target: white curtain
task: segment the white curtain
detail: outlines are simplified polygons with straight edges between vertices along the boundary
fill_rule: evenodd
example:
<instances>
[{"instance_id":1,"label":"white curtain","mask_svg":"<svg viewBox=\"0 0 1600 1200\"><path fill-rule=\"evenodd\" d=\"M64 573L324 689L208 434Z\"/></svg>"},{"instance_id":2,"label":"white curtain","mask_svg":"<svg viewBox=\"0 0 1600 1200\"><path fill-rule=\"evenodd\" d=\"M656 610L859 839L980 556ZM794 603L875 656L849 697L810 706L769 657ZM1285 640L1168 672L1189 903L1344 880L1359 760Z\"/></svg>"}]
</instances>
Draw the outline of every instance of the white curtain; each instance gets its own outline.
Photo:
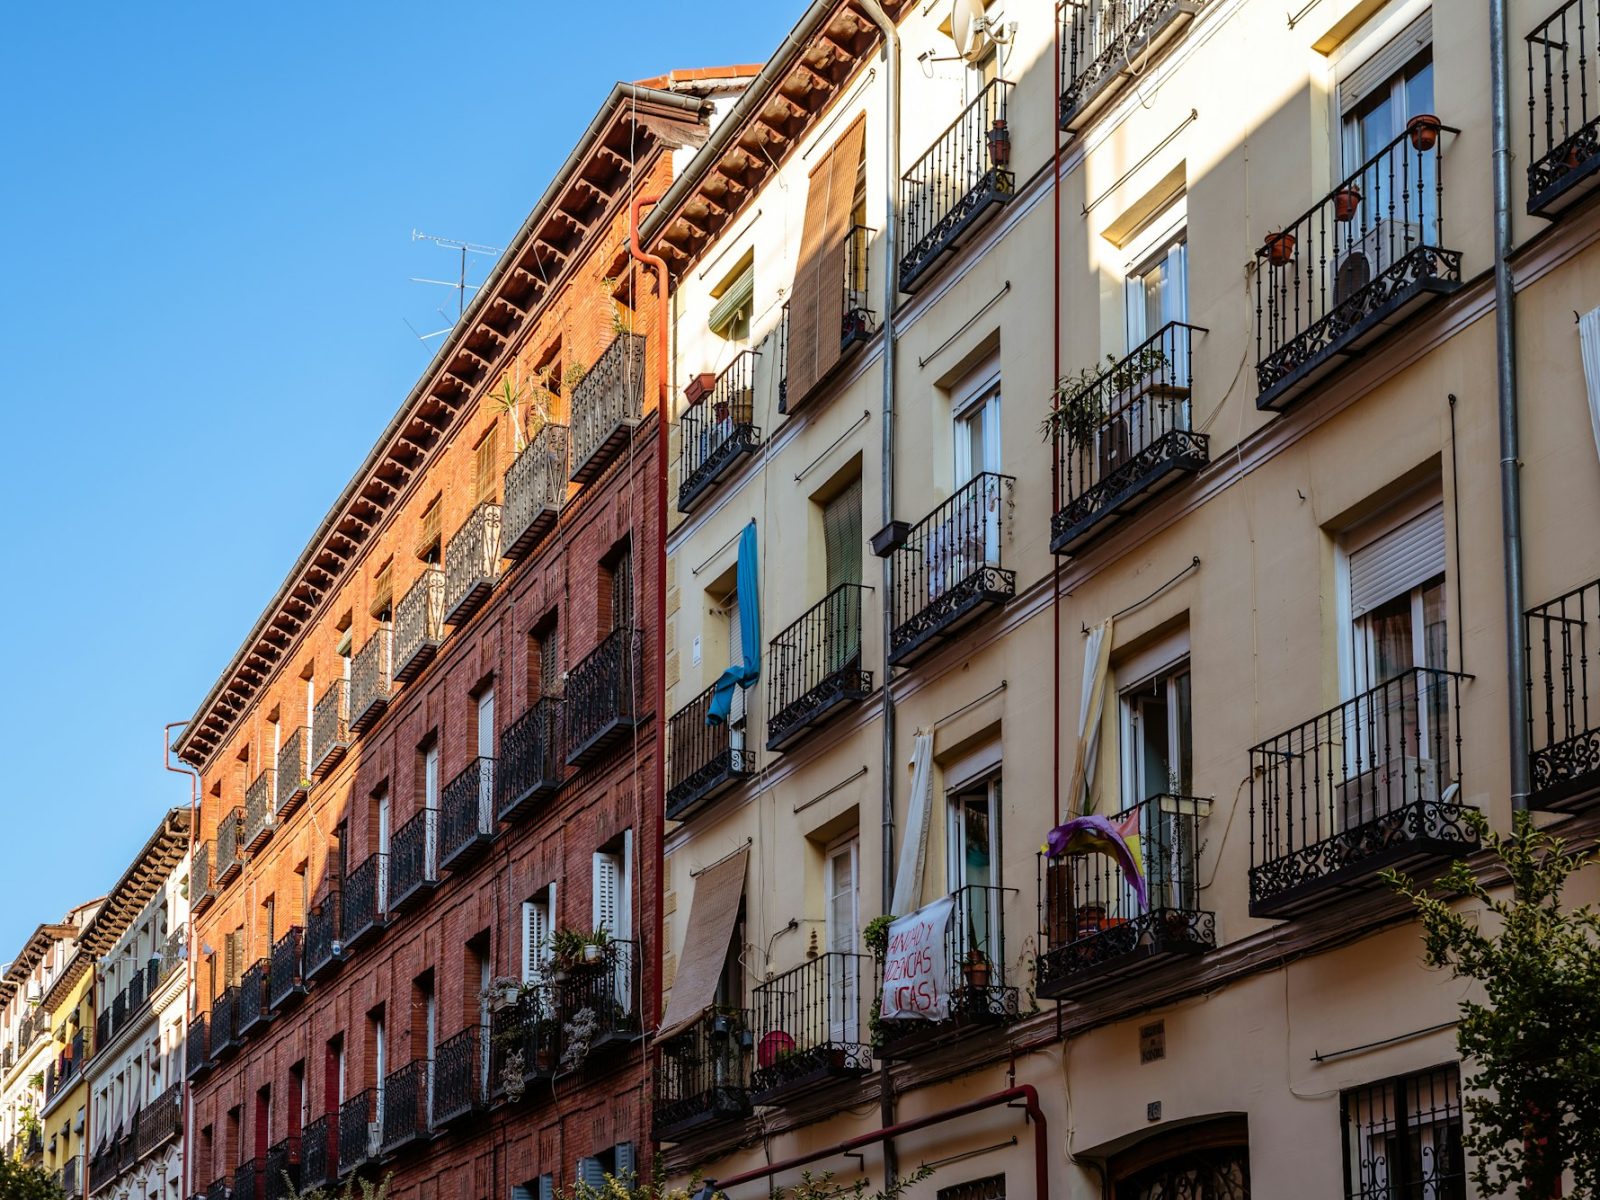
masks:
<instances>
[{"instance_id":1,"label":"white curtain","mask_svg":"<svg viewBox=\"0 0 1600 1200\"><path fill-rule=\"evenodd\" d=\"M918 733L914 739L908 814L897 864L890 913L903 915L920 907L930 819L932 808L932 759L934 739L932 733Z\"/></svg>"},{"instance_id":2,"label":"white curtain","mask_svg":"<svg viewBox=\"0 0 1600 1200\"><path fill-rule=\"evenodd\" d=\"M1085 656L1078 725L1078 748L1069 782L1068 815L1080 815L1094 809L1092 789L1096 774L1099 734L1109 671L1112 619L1108 618L1091 630L1085 640Z\"/></svg>"},{"instance_id":3,"label":"white curtain","mask_svg":"<svg viewBox=\"0 0 1600 1200\"><path fill-rule=\"evenodd\" d=\"M1589 413L1592 431L1598 455L1600 452L1600 307L1584 313L1579 319L1578 326Z\"/></svg>"}]
</instances>

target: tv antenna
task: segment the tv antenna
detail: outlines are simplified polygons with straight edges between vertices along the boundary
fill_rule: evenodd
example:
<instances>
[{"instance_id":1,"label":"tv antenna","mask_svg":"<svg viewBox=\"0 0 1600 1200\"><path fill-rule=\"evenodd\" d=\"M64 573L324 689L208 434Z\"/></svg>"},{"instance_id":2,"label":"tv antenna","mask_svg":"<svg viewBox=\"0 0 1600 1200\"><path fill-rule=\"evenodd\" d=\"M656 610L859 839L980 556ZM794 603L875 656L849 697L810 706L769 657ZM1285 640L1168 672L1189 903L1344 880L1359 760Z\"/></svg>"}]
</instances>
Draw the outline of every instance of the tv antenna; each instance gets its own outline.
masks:
<instances>
[{"instance_id":1,"label":"tv antenna","mask_svg":"<svg viewBox=\"0 0 1600 1200\"><path fill-rule=\"evenodd\" d=\"M467 283L468 255L499 255L503 249L495 247L429 235L413 229L410 237L413 242L420 240L429 241L443 248L459 251L459 270L458 279L454 281L412 277L410 281L450 288L458 293L458 319L464 312L466 292L478 290L479 285ZM442 330L426 336L435 336L447 330Z\"/></svg>"}]
</instances>

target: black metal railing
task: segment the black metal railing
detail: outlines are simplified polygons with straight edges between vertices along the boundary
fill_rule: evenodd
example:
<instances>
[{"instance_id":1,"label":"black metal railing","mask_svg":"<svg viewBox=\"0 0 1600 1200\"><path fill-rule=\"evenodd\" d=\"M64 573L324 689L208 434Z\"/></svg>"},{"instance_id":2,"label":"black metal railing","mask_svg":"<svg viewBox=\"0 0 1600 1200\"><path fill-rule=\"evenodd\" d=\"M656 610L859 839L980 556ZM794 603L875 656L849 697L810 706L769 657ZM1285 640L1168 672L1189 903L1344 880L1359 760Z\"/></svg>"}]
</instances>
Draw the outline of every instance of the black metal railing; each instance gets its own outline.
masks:
<instances>
[{"instance_id":1,"label":"black metal railing","mask_svg":"<svg viewBox=\"0 0 1600 1200\"><path fill-rule=\"evenodd\" d=\"M191 1017L185 1039L185 1077L192 1080L201 1077L214 1065L208 1047L208 1018L204 1013Z\"/></svg>"},{"instance_id":2,"label":"black metal railing","mask_svg":"<svg viewBox=\"0 0 1600 1200\"><path fill-rule=\"evenodd\" d=\"M1090 0L1061 6L1061 82L1063 90L1058 102L1058 127L1065 131L1080 131L1115 93L1118 82L1129 80L1153 60L1154 54L1206 6L1207 0Z\"/></svg>"},{"instance_id":3,"label":"black metal railing","mask_svg":"<svg viewBox=\"0 0 1600 1200\"><path fill-rule=\"evenodd\" d=\"M625 628L612 631L600 644L568 673L562 706L566 760L570 766L587 762L607 749L619 737L634 726L639 720L644 681L642 675L642 634L637 629Z\"/></svg>"},{"instance_id":4,"label":"black metal railing","mask_svg":"<svg viewBox=\"0 0 1600 1200\"><path fill-rule=\"evenodd\" d=\"M689 1029L662 1043L654 1112L654 1134L659 1140L674 1141L693 1130L724 1121L741 1120L752 1111L750 1087L754 1040L749 1012L720 1007L706 1012Z\"/></svg>"},{"instance_id":5,"label":"black metal railing","mask_svg":"<svg viewBox=\"0 0 1600 1200\"><path fill-rule=\"evenodd\" d=\"M1460 685L1467 675L1416 667L1251 748L1251 913L1260 916L1286 915L1326 895L1331 887L1375 883L1378 868L1431 855L1457 853L1478 844L1461 795Z\"/></svg>"},{"instance_id":6,"label":"black metal railing","mask_svg":"<svg viewBox=\"0 0 1600 1200\"><path fill-rule=\"evenodd\" d=\"M218 824L215 843L216 851L215 876L219 888L225 885L241 872L243 863L242 844L244 836L244 817L242 808L236 807L224 813Z\"/></svg>"},{"instance_id":7,"label":"black metal railing","mask_svg":"<svg viewBox=\"0 0 1600 1200\"><path fill-rule=\"evenodd\" d=\"M182 1137L183 1129L182 1084L174 1084L161 1093L138 1112L136 1157L142 1160L168 1144Z\"/></svg>"},{"instance_id":8,"label":"black metal railing","mask_svg":"<svg viewBox=\"0 0 1600 1200\"><path fill-rule=\"evenodd\" d=\"M489 1087L494 1094L503 1094L540 1079L548 1080L554 1076L559 1059L560 1019L547 986L536 985L522 989L514 1003L493 1011L490 1020Z\"/></svg>"},{"instance_id":9,"label":"black metal railing","mask_svg":"<svg viewBox=\"0 0 1600 1200\"><path fill-rule=\"evenodd\" d=\"M117 1142L117 1163L119 1172L124 1173L132 1170L137 1164L137 1146L139 1115L135 1110L124 1136Z\"/></svg>"},{"instance_id":10,"label":"black metal railing","mask_svg":"<svg viewBox=\"0 0 1600 1200\"><path fill-rule=\"evenodd\" d=\"M1600 652L1600 581L1592 582L1527 611L1526 618L1529 668L1527 678L1531 797L1534 807L1564 812L1600 793L1600 695L1591 708L1589 677L1592 644Z\"/></svg>"},{"instance_id":11,"label":"black metal railing","mask_svg":"<svg viewBox=\"0 0 1600 1200\"><path fill-rule=\"evenodd\" d=\"M1208 436L1193 430L1192 391L1192 334L1205 331L1183 323L1169 323L1123 358L1062 397L1051 415L1063 506L1053 515L1051 549L1055 553L1074 552L1117 519L1135 511L1143 499L1204 466L1208 460Z\"/></svg>"},{"instance_id":12,"label":"black metal railing","mask_svg":"<svg viewBox=\"0 0 1600 1200\"><path fill-rule=\"evenodd\" d=\"M870 1001L873 980L870 956L828 951L754 988L754 1069L751 1085L756 1103L766 1103L838 1079L859 1077L871 1071L872 1062L865 1003Z\"/></svg>"},{"instance_id":13,"label":"black metal railing","mask_svg":"<svg viewBox=\"0 0 1600 1200\"><path fill-rule=\"evenodd\" d=\"M265 1164L264 1159L252 1158L238 1164L234 1172L232 1191L232 1200L264 1200Z\"/></svg>"},{"instance_id":14,"label":"black metal railing","mask_svg":"<svg viewBox=\"0 0 1600 1200\"><path fill-rule=\"evenodd\" d=\"M1295 222L1268 235L1255 257L1258 408L1279 408L1344 359L1347 352L1380 336L1405 312L1428 297L1454 292L1461 284L1461 252L1443 248L1443 134L1458 131L1423 116L1376 153Z\"/></svg>"},{"instance_id":15,"label":"black metal railing","mask_svg":"<svg viewBox=\"0 0 1600 1200\"><path fill-rule=\"evenodd\" d=\"M388 854L379 852L369 855L364 862L349 873L341 893L341 934L344 952L348 953L366 937L382 928L388 916Z\"/></svg>"},{"instance_id":16,"label":"black metal railing","mask_svg":"<svg viewBox=\"0 0 1600 1200\"><path fill-rule=\"evenodd\" d=\"M114 1140L90 1157L87 1170L88 1191L91 1196L99 1193L115 1182L121 1173L119 1164L120 1150L120 1140ZM13 1157L15 1151L6 1157Z\"/></svg>"},{"instance_id":17,"label":"black metal railing","mask_svg":"<svg viewBox=\"0 0 1600 1200\"><path fill-rule=\"evenodd\" d=\"M224 1176L207 1184L204 1194L204 1200L229 1200L232 1195L231 1182L228 1176Z\"/></svg>"},{"instance_id":18,"label":"black metal railing","mask_svg":"<svg viewBox=\"0 0 1600 1200\"><path fill-rule=\"evenodd\" d=\"M339 762L348 748L350 737L348 726L348 681L341 677L334 680L324 691L313 709L312 730L311 773L314 778L321 779Z\"/></svg>"},{"instance_id":19,"label":"black metal railing","mask_svg":"<svg viewBox=\"0 0 1600 1200\"><path fill-rule=\"evenodd\" d=\"M503 731L500 739L499 756L495 771L495 815L497 820L510 821L522 816L536 799L553 794L560 784L563 768L559 737L561 704L558 698L546 697L535 702L526 712Z\"/></svg>"},{"instance_id":20,"label":"black metal railing","mask_svg":"<svg viewBox=\"0 0 1600 1200\"><path fill-rule=\"evenodd\" d=\"M473 758L442 790L439 820L439 861L442 869L451 869L468 863L489 844L495 832L494 795L495 759L488 757Z\"/></svg>"},{"instance_id":21,"label":"black metal railing","mask_svg":"<svg viewBox=\"0 0 1600 1200\"><path fill-rule=\"evenodd\" d=\"M450 539L445 552L445 601L444 624L459 625L469 619L489 596L499 575L502 514L499 503L485 502L477 506L467 520Z\"/></svg>"},{"instance_id":22,"label":"black metal railing","mask_svg":"<svg viewBox=\"0 0 1600 1200\"><path fill-rule=\"evenodd\" d=\"M210 906L218 896L213 866L214 846L213 842L203 842L196 845L192 858L190 880L191 909L198 914Z\"/></svg>"},{"instance_id":23,"label":"black metal railing","mask_svg":"<svg viewBox=\"0 0 1600 1200\"><path fill-rule=\"evenodd\" d=\"M267 1006L274 1011L304 995L303 955L304 933L300 926L292 926L272 945Z\"/></svg>"},{"instance_id":24,"label":"black metal railing","mask_svg":"<svg viewBox=\"0 0 1600 1200\"><path fill-rule=\"evenodd\" d=\"M485 1069L483 1028L474 1024L442 1042L435 1051L431 1122L435 1128L475 1112L483 1102L483 1086Z\"/></svg>"},{"instance_id":25,"label":"black metal railing","mask_svg":"<svg viewBox=\"0 0 1600 1200\"><path fill-rule=\"evenodd\" d=\"M843 706L864 699L873 687L873 673L862 668L862 597L867 588L858 584L841 584L769 642L768 750L781 750L797 739L805 730L820 725Z\"/></svg>"},{"instance_id":26,"label":"black metal railing","mask_svg":"<svg viewBox=\"0 0 1600 1200\"><path fill-rule=\"evenodd\" d=\"M433 1063L432 1059L417 1059L387 1075L382 1095L383 1104L381 1146L384 1153L388 1153L427 1136L429 1132L429 1118Z\"/></svg>"},{"instance_id":27,"label":"black metal railing","mask_svg":"<svg viewBox=\"0 0 1600 1200\"><path fill-rule=\"evenodd\" d=\"M788 412L788 364L790 306L787 300L781 307L780 319L774 335L775 357L775 372L778 378L777 389L777 411L781 414Z\"/></svg>"},{"instance_id":28,"label":"black metal railing","mask_svg":"<svg viewBox=\"0 0 1600 1200\"><path fill-rule=\"evenodd\" d=\"M280 819L295 810L306 797L311 785L309 765L311 740L309 728L302 726L296 728L283 742L277 757L276 770L276 811Z\"/></svg>"},{"instance_id":29,"label":"black metal railing","mask_svg":"<svg viewBox=\"0 0 1600 1200\"><path fill-rule=\"evenodd\" d=\"M349 688L349 731L352 736L358 735L375 723L388 704L392 689L391 666L392 637L391 629L377 628L351 662Z\"/></svg>"},{"instance_id":30,"label":"black metal railing","mask_svg":"<svg viewBox=\"0 0 1600 1200\"><path fill-rule=\"evenodd\" d=\"M271 964L269 958L262 958L246 967L241 976L235 1013L235 1027L240 1038L247 1037L269 1021L272 1015L268 1000L268 983Z\"/></svg>"},{"instance_id":31,"label":"black metal railing","mask_svg":"<svg viewBox=\"0 0 1600 1200\"><path fill-rule=\"evenodd\" d=\"M83 1194L82 1190L83 1184L82 1153L70 1156L63 1164L59 1173L58 1182L63 1193L70 1200L74 1200Z\"/></svg>"},{"instance_id":32,"label":"black metal railing","mask_svg":"<svg viewBox=\"0 0 1600 1200\"><path fill-rule=\"evenodd\" d=\"M943 255L956 249L983 218L993 214L995 206L1011 200L1016 181L1009 167L1011 146L1008 113L1012 84L998 78L987 85L900 180L902 224L899 254L899 284L902 291L912 291L937 266Z\"/></svg>"},{"instance_id":33,"label":"black metal railing","mask_svg":"<svg viewBox=\"0 0 1600 1200\"><path fill-rule=\"evenodd\" d=\"M377 1091L369 1087L342 1103L339 1109L337 1139L339 1173L343 1175L367 1163L376 1157L381 1134L375 1136L381 1128L381 1119L376 1107Z\"/></svg>"},{"instance_id":34,"label":"black metal railing","mask_svg":"<svg viewBox=\"0 0 1600 1200\"><path fill-rule=\"evenodd\" d=\"M871 242L878 230L862 225L854 225L844 234L844 277L840 340L842 349L869 341L877 327L877 318L870 290Z\"/></svg>"},{"instance_id":35,"label":"black metal railing","mask_svg":"<svg viewBox=\"0 0 1600 1200\"><path fill-rule=\"evenodd\" d=\"M1568 0L1526 36L1529 92L1528 210L1531 214L1553 217L1578 199L1585 189L1578 185L1593 179L1600 162L1600 16L1600 0Z\"/></svg>"},{"instance_id":36,"label":"black metal railing","mask_svg":"<svg viewBox=\"0 0 1600 1200\"><path fill-rule=\"evenodd\" d=\"M1199 954L1215 947L1215 915L1202 910L1199 897L1200 819L1209 813L1210 800L1168 793L1144 801L1112 817L1137 848L1146 890L1143 900L1112 858L1101 854L1075 854L1052 859L1040 856L1038 876L1039 935L1035 974L1037 995L1054 999L1068 998L1178 956Z\"/></svg>"},{"instance_id":37,"label":"black metal railing","mask_svg":"<svg viewBox=\"0 0 1600 1200\"><path fill-rule=\"evenodd\" d=\"M1004 548L1011 538L1014 477L985 472L978 475L909 530L909 538L891 554L894 606L889 662L907 666L1015 595L1015 572L1004 567Z\"/></svg>"},{"instance_id":38,"label":"black metal railing","mask_svg":"<svg viewBox=\"0 0 1600 1200\"><path fill-rule=\"evenodd\" d=\"M553 525L566 499L570 473L568 426L546 422L508 469L505 476L503 524L504 557L516 561L526 556Z\"/></svg>"},{"instance_id":39,"label":"black metal railing","mask_svg":"<svg viewBox=\"0 0 1600 1200\"><path fill-rule=\"evenodd\" d=\"M681 415L680 430L678 509L684 514L692 511L696 503L740 460L760 447L762 430L755 424L754 393L755 367L760 353L747 349L738 354L716 379L708 396Z\"/></svg>"},{"instance_id":40,"label":"black metal railing","mask_svg":"<svg viewBox=\"0 0 1600 1200\"><path fill-rule=\"evenodd\" d=\"M388 911L401 912L419 900L439 882L438 855L438 809L426 808L418 812L395 832L389 854Z\"/></svg>"},{"instance_id":41,"label":"black metal railing","mask_svg":"<svg viewBox=\"0 0 1600 1200\"><path fill-rule=\"evenodd\" d=\"M623 332L614 339L580 381L572 389L570 399L570 438L571 482L586 484L598 475L641 420L646 362L647 341L644 335Z\"/></svg>"},{"instance_id":42,"label":"black metal railing","mask_svg":"<svg viewBox=\"0 0 1600 1200\"><path fill-rule=\"evenodd\" d=\"M303 978L308 981L317 977L321 972L337 963L340 956L340 892L331 890L321 904L312 908L307 914L304 940L303 963Z\"/></svg>"},{"instance_id":43,"label":"black metal railing","mask_svg":"<svg viewBox=\"0 0 1600 1200\"><path fill-rule=\"evenodd\" d=\"M709 725L706 719L714 689L708 688L670 718L668 729L669 751L669 773L665 809L668 819L682 819L705 803L735 786L754 769L754 756L743 747L744 731L731 730L727 721Z\"/></svg>"},{"instance_id":44,"label":"black metal railing","mask_svg":"<svg viewBox=\"0 0 1600 1200\"><path fill-rule=\"evenodd\" d=\"M404 595L395 609L394 634L395 681L408 682L416 677L436 653L444 638L444 615L446 588L444 568L434 565L425 565L420 576Z\"/></svg>"},{"instance_id":45,"label":"black metal railing","mask_svg":"<svg viewBox=\"0 0 1600 1200\"><path fill-rule=\"evenodd\" d=\"M301 1157L299 1183L301 1188L308 1189L329 1187L337 1182L339 1171L337 1134L339 1128L337 1114L326 1114L305 1125L301 1138Z\"/></svg>"},{"instance_id":46,"label":"black metal railing","mask_svg":"<svg viewBox=\"0 0 1600 1200\"><path fill-rule=\"evenodd\" d=\"M560 1023L558 1073L580 1070L589 1056L614 1043L635 1041L640 1035L640 967L639 942L613 939L597 962L578 964L553 976L545 988L547 1001Z\"/></svg>"},{"instance_id":47,"label":"black metal railing","mask_svg":"<svg viewBox=\"0 0 1600 1200\"><path fill-rule=\"evenodd\" d=\"M299 1194L302 1150L300 1135L292 1135L270 1146L265 1157L264 1190L264 1200L291 1200Z\"/></svg>"},{"instance_id":48,"label":"black metal railing","mask_svg":"<svg viewBox=\"0 0 1600 1200\"><path fill-rule=\"evenodd\" d=\"M231 986L223 989L213 1000L209 1016L210 1022L209 1048L213 1061L220 1061L223 1055L238 1048L239 1042L236 1026L237 990Z\"/></svg>"},{"instance_id":49,"label":"black metal railing","mask_svg":"<svg viewBox=\"0 0 1600 1200\"><path fill-rule=\"evenodd\" d=\"M246 790L243 847L246 852L256 852L270 838L276 827L276 774L274 769L268 768L260 773Z\"/></svg>"}]
</instances>

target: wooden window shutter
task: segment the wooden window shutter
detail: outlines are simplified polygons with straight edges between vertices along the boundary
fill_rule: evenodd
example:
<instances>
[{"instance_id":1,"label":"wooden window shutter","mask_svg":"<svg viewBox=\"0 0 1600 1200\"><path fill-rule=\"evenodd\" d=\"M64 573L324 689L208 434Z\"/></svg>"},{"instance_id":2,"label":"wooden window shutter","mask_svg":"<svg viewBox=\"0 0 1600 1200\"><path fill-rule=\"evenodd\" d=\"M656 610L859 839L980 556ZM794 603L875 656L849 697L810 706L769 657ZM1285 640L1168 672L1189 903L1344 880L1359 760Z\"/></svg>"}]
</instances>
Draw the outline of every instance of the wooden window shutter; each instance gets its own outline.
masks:
<instances>
[{"instance_id":1,"label":"wooden window shutter","mask_svg":"<svg viewBox=\"0 0 1600 1200\"><path fill-rule=\"evenodd\" d=\"M792 412L840 361L845 282L845 243L851 224L857 176L864 149L865 114L852 123L810 174L799 257L790 303L787 374L788 406Z\"/></svg>"},{"instance_id":2,"label":"wooden window shutter","mask_svg":"<svg viewBox=\"0 0 1600 1200\"><path fill-rule=\"evenodd\" d=\"M375 577L373 587L373 596L369 611L377 619L392 608L392 561L384 564Z\"/></svg>"},{"instance_id":3,"label":"wooden window shutter","mask_svg":"<svg viewBox=\"0 0 1600 1200\"><path fill-rule=\"evenodd\" d=\"M826 569L826 585L829 592L842 584L858 584L862 582L862 482L858 477L823 507L823 523Z\"/></svg>"},{"instance_id":4,"label":"wooden window shutter","mask_svg":"<svg viewBox=\"0 0 1600 1200\"><path fill-rule=\"evenodd\" d=\"M420 531L416 551L417 557L427 560L438 552L441 534L441 523L440 518L441 498L436 496L422 514Z\"/></svg>"},{"instance_id":5,"label":"wooden window shutter","mask_svg":"<svg viewBox=\"0 0 1600 1200\"><path fill-rule=\"evenodd\" d=\"M475 505L496 499L497 487L496 469L498 462L499 425L497 421L489 430L478 444L475 451Z\"/></svg>"}]
</instances>

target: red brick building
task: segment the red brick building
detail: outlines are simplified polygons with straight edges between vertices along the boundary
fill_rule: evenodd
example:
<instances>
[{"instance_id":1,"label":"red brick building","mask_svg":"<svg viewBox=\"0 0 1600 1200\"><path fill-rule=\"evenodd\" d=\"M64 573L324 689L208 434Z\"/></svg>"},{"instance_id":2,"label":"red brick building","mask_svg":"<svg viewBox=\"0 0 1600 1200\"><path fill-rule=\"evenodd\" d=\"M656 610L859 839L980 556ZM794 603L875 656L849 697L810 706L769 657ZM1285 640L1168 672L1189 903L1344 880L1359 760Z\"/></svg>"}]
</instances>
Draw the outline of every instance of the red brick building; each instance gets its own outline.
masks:
<instances>
[{"instance_id":1,"label":"red brick building","mask_svg":"<svg viewBox=\"0 0 1600 1200\"><path fill-rule=\"evenodd\" d=\"M646 1040L659 1014L660 976L651 969L661 847L657 744L661 718L659 345L655 283L626 247L631 200L666 187L675 150L703 139L715 95L738 87L751 68L617 86L190 722L177 749L202 777L193 874L193 1018L185 1067L189 1084L188 1194L266 1200L352 1176L391 1174L397 1198L508 1196L643 1161L650 1134Z\"/></svg>"}]
</instances>

